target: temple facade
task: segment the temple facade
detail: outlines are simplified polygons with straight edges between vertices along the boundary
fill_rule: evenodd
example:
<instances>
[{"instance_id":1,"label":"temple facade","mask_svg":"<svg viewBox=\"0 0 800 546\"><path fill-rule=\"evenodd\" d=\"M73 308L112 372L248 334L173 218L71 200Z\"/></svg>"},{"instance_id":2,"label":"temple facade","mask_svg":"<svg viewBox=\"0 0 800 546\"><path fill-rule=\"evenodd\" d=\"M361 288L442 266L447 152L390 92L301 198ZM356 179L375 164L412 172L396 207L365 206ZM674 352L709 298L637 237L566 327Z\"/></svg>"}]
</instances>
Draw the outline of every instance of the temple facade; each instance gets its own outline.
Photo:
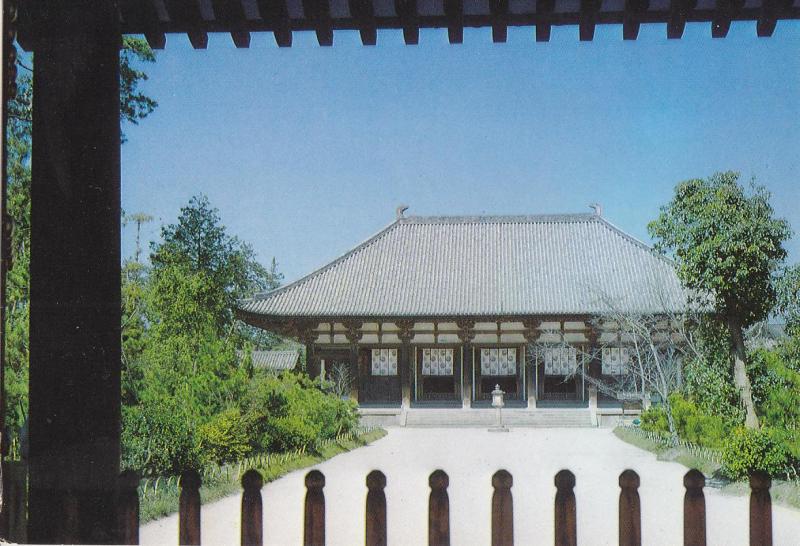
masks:
<instances>
[{"instance_id":1,"label":"temple facade","mask_svg":"<svg viewBox=\"0 0 800 546\"><path fill-rule=\"evenodd\" d=\"M275 291L259 294L241 303L238 317L252 325L297 339L306 345L308 374L315 375L347 372L351 393L364 412L416 408L489 408L492 390L499 385L509 408L587 407L593 394L591 386L623 372L630 359L625 343L601 322L611 307L631 313L654 313L685 308L685 296L671 263L597 214L486 217L402 217L323 268ZM600 404L620 403L611 396L600 396Z\"/></svg>"}]
</instances>

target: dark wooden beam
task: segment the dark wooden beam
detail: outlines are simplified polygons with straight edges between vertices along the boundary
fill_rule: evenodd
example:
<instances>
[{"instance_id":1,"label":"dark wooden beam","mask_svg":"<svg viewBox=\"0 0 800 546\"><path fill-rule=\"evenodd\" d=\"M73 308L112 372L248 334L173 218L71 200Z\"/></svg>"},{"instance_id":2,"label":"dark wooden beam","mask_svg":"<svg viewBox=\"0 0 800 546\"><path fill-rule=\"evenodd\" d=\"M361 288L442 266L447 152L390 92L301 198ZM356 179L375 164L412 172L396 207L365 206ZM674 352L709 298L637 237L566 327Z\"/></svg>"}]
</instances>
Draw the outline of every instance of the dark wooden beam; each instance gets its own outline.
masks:
<instances>
[{"instance_id":1,"label":"dark wooden beam","mask_svg":"<svg viewBox=\"0 0 800 546\"><path fill-rule=\"evenodd\" d=\"M136 28L140 28L144 29L145 38L152 49L164 49L166 42L166 38L164 33L159 27L159 21L156 9L150 0L139 1L133 0L122 0L119 5L121 16L126 23Z\"/></svg>"},{"instance_id":2,"label":"dark wooden beam","mask_svg":"<svg viewBox=\"0 0 800 546\"><path fill-rule=\"evenodd\" d=\"M536 42L547 42L550 40L551 30L551 25L550 18L554 10L555 0L537 0L536 9L537 20L536 25Z\"/></svg>"},{"instance_id":3,"label":"dark wooden beam","mask_svg":"<svg viewBox=\"0 0 800 546\"><path fill-rule=\"evenodd\" d=\"M601 2L600 0L581 0L580 9L579 35L581 41L591 41L593 40L598 11L599 11Z\"/></svg>"},{"instance_id":4,"label":"dark wooden beam","mask_svg":"<svg viewBox=\"0 0 800 546\"><path fill-rule=\"evenodd\" d=\"M395 9L401 21L403 31L405 45L417 45L419 41L419 18L417 10L417 0L395 0Z\"/></svg>"},{"instance_id":5,"label":"dark wooden beam","mask_svg":"<svg viewBox=\"0 0 800 546\"><path fill-rule=\"evenodd\" d=\"M292 33L291 24L286 3L287 0L258 0L257 4L262 20L272 23L274 28L273 32L276 42L279 47L291 47L292 43Z\"/></svg>"},{"instance_id":6,"label":"dark wooden beam","mask_svg":"<svg viewBox=\"0 0 800 546\"><path fill-rule=\"evenodd\" d=\"M164 6L171 21L185 25L190 30L187 30L187 35L191 44L194 49L206 49L208 42L207 34L203 27L204 22L199 8L199 4L194 0L164 0Z\"/></svg>"},{"instance_id":7,"label":"dark wooden beam","mask_svg":"<svg viewBox=\"0 0 800 546\"><path fill-rule=\"evenodd\" d=\"M250 44L250 34L246 29L246 17L240 0L212 0L212 5L216 19L231 28L231 36L236 48L248 48Z\"/></svg>"},{"instance_id":8,"label":"dark wooden beam","mask_svg":"<svg viewBox=\"0 0 800 546\"><path fill-rule=\"evenodd\" d=\"M716 7L712 20L712 38L723 38L727 36L732 21L735 15L744 5L744 0L717 0Z\"/></svg>"},{"instance_id":9,"label":"dark wooden beam","mask_svg":"<svg viewBox=\"0 0 800 546\"><path fill-rule=\"evenodd\" d=\"M646 12L649 6L649 0L625 0L625 12L623 24L623 40L636 40L639 32L641 16Z\"/></svg>"},{"instance_id":10,"label":"dark wooden beam","mask_svg":"<svg viewBox=\"0 0 800 546\"><path fill-rule=\"evenodd\" d=\"M757 24L757 37L771 37L774 32L778 18L786 11L790 9L792 5L792 0L763 0L761 11Z\"/></svg>"},{"instance_id":11,"label":"dark wooden beam","mask_svg":"<svg viewBox=\"0 0 800 546\"><path fill-rule=\"evenodd\" d=\"M493 17L492 30L492 38L494 43L505 43L507 40L507 26L508 4L508 0L490 0L490 9Z\"/></svg>"},{"instance_id":12,"label":"dark wooden beam","mask_svg":"<svg viewBox=\"0 0 800 546\"><path fill-rule=\"evenodd\" d=\"M305 15L312 23L315 29L319 45L327 47L333 45L333 32L330 14L330 9L329 0L302 0L303 7Z\"/></svg>"},{"instance_id":13,"label":"dark wooden beam","mask_svg":"<svg viewBox=\"0 0 800 546\"><path fill-rule=\"evenodd\" d=\"M375 46L377 38L377 32L374 14L373 0L349 0L349 8L352 16L358 21L361 40L363 45Z\"/></svg>"},{"instance_id":14,"label":"dark wooden beam","mask_svg":"<svg viewBox=\"0 0 800 546\"><path fill-rule=\"evenodd\" d=\"M444 9L448 25L448 39L450 44L459 44L463 43L463 0L444 0Z\"/></svg>"},{"instance_id":15,"label":"dark wooden beam","mask_svg":"<svg viewBox=\"0 0 800 546\"><path fill-rule=\"evenodd\" d=\"M687 19L695 8L697 0L671 0L670 5L670 12L667 24L667 35L668 39L679 39L682 37Z\"/></svg>"},{"instance_id":16,"label":"dark wooden beam","mask_svg":"<svg viewBox=\"0 0 800 546\"><path fill-rule=\"evenodd\" d=\"M120 310L120 127L119 72L120 18L115 2L73 2L53 1L33 20L34 46L33 146L31 187L29 469L28 538L31 543L114 544L117 540L116 504L120 458L121 365Z\"/></svg>"}]
</instances>

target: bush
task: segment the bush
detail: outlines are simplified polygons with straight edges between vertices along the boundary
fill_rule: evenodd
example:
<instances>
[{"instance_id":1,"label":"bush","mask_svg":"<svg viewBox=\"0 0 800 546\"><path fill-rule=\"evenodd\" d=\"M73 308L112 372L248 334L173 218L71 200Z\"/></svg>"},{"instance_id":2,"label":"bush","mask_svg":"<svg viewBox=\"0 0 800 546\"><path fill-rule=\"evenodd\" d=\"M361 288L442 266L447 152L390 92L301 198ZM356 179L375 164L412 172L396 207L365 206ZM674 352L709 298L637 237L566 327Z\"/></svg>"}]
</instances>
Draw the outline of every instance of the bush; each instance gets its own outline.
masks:
<instances>
[{"instance_id":1,"label":"bush","mask_svg":"<svg viewBox=\"0 0 800 546\"><path fill-rule=\"evenodd\" d=\"M642 412L640 417L641 421L641 429L653 432L669 432L668 420L666 412L663 407L657 406L651 406L650 408Z\"/></svg>"},{"instance_id":2,"label":"bush","mask_svg":"<svg viewBox=\"0 0 800 546\"><path fill-rule=\"evenodd\" d=\"M784 476L789 470L793 462L790 455L781 441L777 432L771 429L748 429L741 427L737 427L725 442L723 452L723 472L732 479L737 480L746 479L752 471L763 471L772 476Z\"/></svg>"},{"instance_id":3,"label":"bush","mask_svg":"<svg viewBox=\"0 0 800 546\"><path fill-rule=\"evenodd\" d=\"M173 399L152 400L138 406L122 406L122 466L147 474L160 475L173 475L189 468L199 468L201 464L200 452L195 441L195 429L193 416L188 413L184 406Z\"/></svg>"},{"instance_id":4,"label":"bush","mask_svg":"<svg viewBox=\"0 0 800 546\"><path fill-rule=\"evenodd\" d=\"M711 448L722 448L727 432L727 428L724 421L721 417L704 413L693 402L688 400L678 393L674 393L669 397L676 431L681 438L693 443Z\"/></svg>"},{"instance_id":5,"label":"bush","mask_svg":"<svg viewBox=\"0 0 800 546\"><path fill-rule=\"evenodd\" d=\"M253 378L245 403L250 430L249 434L255 449L277 451L310 446L318 440L331 438L339 434L353 430L358 422L355 404L324 391L322 383L294 373L285 373L278 376L260 375Z\"/></svg>"},{"instance_id":6,"label":"bush","mask_svg":"<svg viewBox=\"0 0 800 546\"><path fill-rule=\"evenodd\" d=\"M251 445L248 435L248 425L237 408L232 408L214 416L210 421L198 428L198 444L204 463L223 463L241 460L251 452Z\"/></svg>"}]
</instances>

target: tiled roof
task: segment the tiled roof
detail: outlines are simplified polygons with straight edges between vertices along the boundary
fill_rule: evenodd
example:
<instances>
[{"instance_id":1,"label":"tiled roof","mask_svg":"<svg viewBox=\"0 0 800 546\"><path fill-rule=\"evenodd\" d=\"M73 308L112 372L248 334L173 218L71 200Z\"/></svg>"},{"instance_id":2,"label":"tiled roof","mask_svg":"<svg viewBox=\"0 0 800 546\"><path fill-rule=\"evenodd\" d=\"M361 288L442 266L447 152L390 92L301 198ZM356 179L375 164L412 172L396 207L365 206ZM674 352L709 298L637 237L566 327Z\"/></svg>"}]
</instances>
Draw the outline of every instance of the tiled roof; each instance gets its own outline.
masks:
<instances>
[{"instance_id":1,"label":"tiled roof","mask_svg":"<svg viewBox=\"0 0 800 546\"><path fill-rule=\"evenodd\" d=\"M277 371L292 370L296 366L299 356L299 352L295 350L254 350L251 354L254 368L259 369L263 369ZM240 357L244 356L242 353Z\"/></svg>"},{"instance_id":2,"label":"tiled roof","mask_svg":"<svg viewBox=\"0 0 800 546\"><path fill-rule=\"evenodd\" d=\"M482 316L597 314L608 311L610 301L616 311L655 312L685 308L685 297L672 263L596 214L573 214L569 215L420 217L400 218L346 254L313 273L275 291L257 295L241 303L241 311L265 317Z\"/></svg>"}]
</instances>

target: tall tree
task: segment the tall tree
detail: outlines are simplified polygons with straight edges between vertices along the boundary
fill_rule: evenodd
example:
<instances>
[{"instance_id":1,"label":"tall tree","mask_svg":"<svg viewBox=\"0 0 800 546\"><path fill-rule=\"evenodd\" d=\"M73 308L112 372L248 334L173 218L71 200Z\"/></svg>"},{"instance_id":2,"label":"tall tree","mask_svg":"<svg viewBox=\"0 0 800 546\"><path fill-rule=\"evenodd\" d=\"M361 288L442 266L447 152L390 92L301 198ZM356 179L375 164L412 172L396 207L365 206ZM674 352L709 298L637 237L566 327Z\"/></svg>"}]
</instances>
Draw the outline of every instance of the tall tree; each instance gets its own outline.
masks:
<instances>
[{"instance_id":1,"label":"tall tree","mask_svg":"<svg viewBox=\"0 0 800 546\"><path fill-rule=\"evenodd\" d=\"M707 179L692 179L676 185L674 198L660 210L659 217L647 226L658 250L671 253L676 262L678 276L686 287L693 293L698 304L711 307L719 320L725 324L730 336L733 358L734 383L739 391L740 401L746 411L746 427L758 428L758 420L753 401L750 381L747 374L743 329L765 318L777 303L773 277L787 255L783 244L791 235L790 227L784 219L775 218L768 191L754 182L746 190L739 182L739 174L734 172L716 173Z\"/></svg>"}]
</instances>

